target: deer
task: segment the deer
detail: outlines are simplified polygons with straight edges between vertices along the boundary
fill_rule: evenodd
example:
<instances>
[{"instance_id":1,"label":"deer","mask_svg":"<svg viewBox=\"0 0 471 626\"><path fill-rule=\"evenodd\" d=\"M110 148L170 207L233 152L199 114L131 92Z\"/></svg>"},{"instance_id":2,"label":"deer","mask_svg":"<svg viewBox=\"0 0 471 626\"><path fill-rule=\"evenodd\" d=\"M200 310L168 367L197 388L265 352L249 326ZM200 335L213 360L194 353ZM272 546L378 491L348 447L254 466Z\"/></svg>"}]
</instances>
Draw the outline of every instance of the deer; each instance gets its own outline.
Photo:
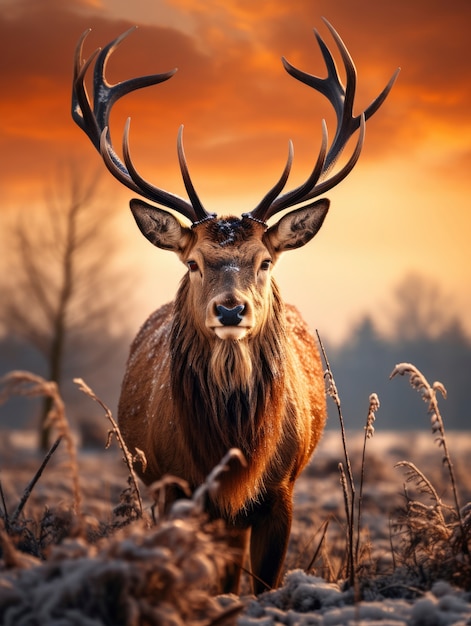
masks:
<instances>
[{"instance_id":1,"label":"deer","mask_svg":"<svg viewBox=\"0 0 471 626\"><path fill-rule=\"evenodd\" d=\"M345 87L339 76L334 57L318 31L314 32L328 72L324 79L296 68L283 57L282 64L290 75L326 97L336 113L337 129L329 146L326 123L323 119L321 145L313 169L303 184L283 193L293 163L293 143L289 141L287 162L278 180L254 209L239 216L221 216L205 210L191 179L183 146L183 125L178 131L176 152L188 200L150 183L139 174L131 158L129 146L130 118L124 126L121 157L113 147L109 127L110 112L115 101L132 91L169 80L177 70L134 78L110 85L104 74L109 57L134 28L124 33L84 61L83 46L89 30L83 33L77 44L74 60L72 118L93 143L108 170L118 181L141 197L130 201L130 209L140 231L156 247L175 253L187 268L174 299L151 314L132 343L118 406L118 425L128 448L136 457L135 470L147 486L169 475L179 478L194 492L230 449L240 450L245 463L229 461L225 472L218 477L218 488L207 497L207 516L223 520L230 531L230 545L237 556L225 574L222 590L238 593L243 563L249 557L255 594L279 586L292 523L294 485L321 438L327 415L324 373L316 340L295 307L284 302L272 272L282 254L306 245L320 230L329 209L329 199L317 199L345 179L357 162L364 142L366 121L379 109L391 90L399 70L395 72L384 89L359 116L353 114L357 72L347 48L332 24L324 20L341 56L345 71ZM332 171L348 141L358 130L358 135L350 157L338 171ZM167 507L183 494L176 486L167 493ZM92 98L87 90L85 77L94 62ZM282 211L277 222L267 223Z\"/></svg>"}]
</instances>

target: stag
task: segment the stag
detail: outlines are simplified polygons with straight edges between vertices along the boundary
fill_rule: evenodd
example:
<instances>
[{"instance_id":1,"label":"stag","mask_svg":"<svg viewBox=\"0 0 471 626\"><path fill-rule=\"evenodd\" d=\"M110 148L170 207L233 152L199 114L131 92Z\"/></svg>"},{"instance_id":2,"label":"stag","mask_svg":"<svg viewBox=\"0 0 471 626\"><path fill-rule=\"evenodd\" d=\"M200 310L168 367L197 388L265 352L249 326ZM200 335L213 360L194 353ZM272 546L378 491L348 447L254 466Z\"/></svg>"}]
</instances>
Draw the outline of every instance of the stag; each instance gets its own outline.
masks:
<instances>
[{"instance_id":1,"label":"stag","mask_svg":"<svg viewBox=\"0 0 471 626\"><path fill-rule=\"evenodd\" d=\"M130 209L141 232L154 246L175 252L187 268L174 301L156 310L143 325L131 347L119 403L118 422L130 451L143 451L147 464L136 461L136 470L147 485L169 474L181 478L194 491L232 447L241 450L246 463L229 463L229 470L220 477L217 491L208 497L207 510L211 518L222 518L231 530L231 542L238 554L238 562L228 570L224 590L238 591L240 568L249 549L256 593L279 584L290 531L295 481L313 453L325 426L326 408L323 372L315 340L295 307L284 303L271 271L283 253L308 243L321 227L330 205L326 198L310 202L342 181L356 164L363 144L366 120L378 110L392 88L397 71L379 96L359 115L353 114L357 72L347 49L335 29L325 21L345 65L346 87L341 81L332 54L318 32L314 31L327 68L327 78L320 78L301 71L282 58L287 73L324 95L333 106L338 128L329 147L324 120L319 155L306 182L283 194L293 160L293 146L289 141L288 160L280 178L253 210L237 216L220 217L204 209L189 174L180 127L177 144L178 158L188 200L153 185L138 173L129 154L129 118L124 131L121 158L112 146L109 128L110 109L119 98L134 90L167 81L177 70L109 84L105 77L106 63L130 30L83 61L83 46L87 30L78 41L75 57L72 106L73 119L92 141L112 175L135 193L156 204L173 210L192 224L182 223L174 214L137 198L130 201ZM356 130L359 134L350 157L338 171L331 173L343 149ZM93 99L87 94L85 75L94 60ZM296 207L269 226L266 221L289 207ZM181 494L176 487L168 497L168 505Z\"/></svg>"}]
</instances>

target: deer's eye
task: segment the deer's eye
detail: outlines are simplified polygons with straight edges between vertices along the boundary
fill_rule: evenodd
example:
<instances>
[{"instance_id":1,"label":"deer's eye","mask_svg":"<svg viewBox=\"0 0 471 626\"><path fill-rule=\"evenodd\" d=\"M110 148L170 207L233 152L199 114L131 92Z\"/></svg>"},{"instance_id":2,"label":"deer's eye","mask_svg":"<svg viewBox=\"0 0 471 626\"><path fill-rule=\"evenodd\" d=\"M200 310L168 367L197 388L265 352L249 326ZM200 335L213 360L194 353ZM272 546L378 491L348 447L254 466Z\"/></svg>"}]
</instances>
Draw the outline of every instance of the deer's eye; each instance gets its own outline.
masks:
<instances>
[{"instance_id":1,"label":"deer's eye","mask_svg":"<svg viewBox=\"0 0 471 626\"><path fill-rule=\"evenodd\" d=\"M195 272L199 270L198 265L194 260L190 260L186 262L190 272Z\"/></svg>"},{"instance_id":2,"label":"deer's eye","mask_svg":"<svg viewBox=\"0 0 471 626\"><path fill-rule=\"evenodd\" d=\"M267 259L261 262L260 268L261 270L266 271L270 269L272 263L270 259Z\"/></svg>"}]
</instances>

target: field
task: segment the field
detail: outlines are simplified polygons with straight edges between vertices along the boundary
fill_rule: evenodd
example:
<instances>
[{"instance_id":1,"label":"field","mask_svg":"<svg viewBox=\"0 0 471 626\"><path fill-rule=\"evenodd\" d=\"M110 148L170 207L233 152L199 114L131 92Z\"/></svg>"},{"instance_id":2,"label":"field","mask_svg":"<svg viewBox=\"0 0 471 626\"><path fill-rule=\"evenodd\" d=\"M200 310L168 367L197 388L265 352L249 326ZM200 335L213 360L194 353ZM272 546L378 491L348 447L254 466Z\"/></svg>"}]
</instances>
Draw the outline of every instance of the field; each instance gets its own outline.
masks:
<instances>
[{"instance_id":1,"label":"field","mask_svg":"<svg viewBox=\"0 0 471 626\"><path fill-rule=\"evenodd\" d=\"M0 445L1 498L0 503L0 624L20 626L187 624L292 625L376 624L421 625L471 624L470 514L471 484L468 467L471 450L471 437L468 433L446 432L445 449L435 439L442 439L433 411L431 432L401 434L381 432L380 408L377 412L374 436L366 440L363 433L346 432L347 460L340 429L328 431L297 485L294 521L283 586L256 598L250 595L247 574L241 597L214 595L214 585L230 554L225 546L225 532L221 525L208 523L202 514L202 493L175 507L171 518L158 517L163 484L149 492L140 484L134 484L115 438L108 449L78 449L63 419L62 407L57 404L53 430L63 439L29 490L25 491L44 459L35 449L35 433L3 430ZM350 461L355 493L348 481ZM330 407L330 421L337 420L335 407ZM205 488L215 487L213 478Z\"/></svg>"}]
</instances>

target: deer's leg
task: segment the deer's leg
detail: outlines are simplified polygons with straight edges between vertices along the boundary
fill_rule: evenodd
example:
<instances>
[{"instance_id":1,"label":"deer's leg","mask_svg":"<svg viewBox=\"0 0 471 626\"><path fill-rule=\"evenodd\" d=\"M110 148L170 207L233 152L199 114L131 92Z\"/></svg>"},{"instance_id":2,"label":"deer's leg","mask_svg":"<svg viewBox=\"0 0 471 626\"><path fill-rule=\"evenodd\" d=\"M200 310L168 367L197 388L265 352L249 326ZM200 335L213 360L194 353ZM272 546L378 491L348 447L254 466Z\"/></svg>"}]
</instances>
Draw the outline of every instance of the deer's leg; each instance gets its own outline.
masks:
<instances>
[{"instance_id":1,"label":"deer's leg","mask_svg":"<svg viewBox=\"0 0 471 626\"><path fill-rule=\"evenodd\" d=\"M231 560L226 567L225 576L222 587L223 593L233 593L238 594L239 590L241 572L241 568L247 555L248 543L250 532L250 528L245 529L230 529L228 539L228 548L232 554Z\"/></svg>"},{"instance_id":2,"label":"deer's leg","mask_svg":"<svg viewBox=\"0 0 471 626\"><path fill-rule=\"evenodd\" d=\"M255 514L253 519L250 548L251 558L251 570L256 577L254 581L254 590L257 594L279 585L284 561L288 545L292 519L292 488L279 491L275 494L267 495Z\"/></svg>"}]
</instances>

